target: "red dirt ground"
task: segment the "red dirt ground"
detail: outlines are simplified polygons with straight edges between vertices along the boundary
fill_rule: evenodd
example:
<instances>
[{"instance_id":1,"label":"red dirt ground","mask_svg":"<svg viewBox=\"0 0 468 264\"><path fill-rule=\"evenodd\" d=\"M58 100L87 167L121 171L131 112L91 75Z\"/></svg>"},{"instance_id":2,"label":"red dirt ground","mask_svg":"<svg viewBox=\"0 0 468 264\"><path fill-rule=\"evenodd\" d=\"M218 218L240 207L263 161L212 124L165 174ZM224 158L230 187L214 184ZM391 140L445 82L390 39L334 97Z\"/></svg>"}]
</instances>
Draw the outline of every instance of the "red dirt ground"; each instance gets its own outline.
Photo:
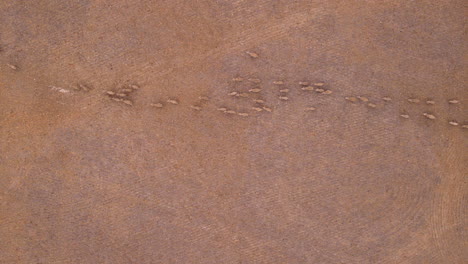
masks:
<instances>
[{"instance_id":1,"label":"red dirt ground","mask_svg":"<svg viewBox=\"0 0 468 264\"><path fill-rule=\"evenodd\" d=\"M0 263L392 263L466 263L467 136L466 47L466 1L457 0L315 0L246 1L242 0L70 0L0 1ZM300 81L324 82L328 95L301 89ZM106 96L106 91L121 92L121 88L133 90L125 96L132 106ZM345 97L366 97L370 102L349 102ZM246 93L248 97L227 95L232 92ZM247 91L256 87L263 89L258 94ZM251 107L272 109L258 112ZM415 97L420 103L407 102ZM433 121L422 114L434 115ZM161 108L150 105L162 102ZM280 79L284 85L272 84ZM247 52L259 55L253 59Z\"/></svg>"}]
</instances>

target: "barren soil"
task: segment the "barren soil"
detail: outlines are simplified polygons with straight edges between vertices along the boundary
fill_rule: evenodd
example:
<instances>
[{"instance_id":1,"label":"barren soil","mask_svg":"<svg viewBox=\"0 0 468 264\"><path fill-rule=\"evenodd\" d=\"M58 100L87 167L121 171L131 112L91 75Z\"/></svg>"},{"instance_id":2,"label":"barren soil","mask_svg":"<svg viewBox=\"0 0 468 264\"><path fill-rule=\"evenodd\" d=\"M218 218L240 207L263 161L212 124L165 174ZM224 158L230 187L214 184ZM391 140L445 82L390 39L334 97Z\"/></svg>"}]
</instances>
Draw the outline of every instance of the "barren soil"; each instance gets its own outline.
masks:
<instances>
[{"instance_id":1,"label":"barren soil","mask_svg":"<svg viewBox=\"0 0 468 264\"><path fill-rule=\"evenodd\" d=\"M467 263L467 133L466 2L461 0L258 0L70 0L0 0L0 263L338 263L455 263Z\"/></svg>"}]
</instances>

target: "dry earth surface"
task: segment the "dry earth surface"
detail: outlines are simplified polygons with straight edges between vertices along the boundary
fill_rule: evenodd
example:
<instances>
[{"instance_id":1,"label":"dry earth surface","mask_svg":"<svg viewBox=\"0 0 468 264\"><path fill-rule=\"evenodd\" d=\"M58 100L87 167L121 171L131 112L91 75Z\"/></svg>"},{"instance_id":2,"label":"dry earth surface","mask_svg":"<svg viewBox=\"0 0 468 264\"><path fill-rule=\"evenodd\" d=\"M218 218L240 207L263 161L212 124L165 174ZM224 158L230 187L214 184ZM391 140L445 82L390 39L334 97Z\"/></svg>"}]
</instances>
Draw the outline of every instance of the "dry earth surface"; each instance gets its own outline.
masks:
<instances>
[{"instance_id":1,"label":"dry earth surface","mask_svg":"<svg viewBox=\"0 0 468 264\"><path fill-rule=\"evenodd\" d=\"M467 263L467 105L466 0L258 0L67 0L2 0L0 6L0 263L397 263Z\"/></svg>"}]
</instances>

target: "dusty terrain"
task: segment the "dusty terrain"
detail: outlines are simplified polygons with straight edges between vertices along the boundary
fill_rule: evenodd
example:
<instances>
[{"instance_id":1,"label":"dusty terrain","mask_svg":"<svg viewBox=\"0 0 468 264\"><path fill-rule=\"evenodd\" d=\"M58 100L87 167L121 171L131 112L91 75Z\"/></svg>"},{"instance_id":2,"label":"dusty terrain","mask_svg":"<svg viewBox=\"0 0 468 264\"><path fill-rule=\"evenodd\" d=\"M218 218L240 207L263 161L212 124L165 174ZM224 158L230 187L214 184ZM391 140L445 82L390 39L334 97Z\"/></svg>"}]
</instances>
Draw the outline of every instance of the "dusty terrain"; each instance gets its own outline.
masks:
<instances>
[{"instance_id":1,"label":"dusty terrain","mask_svg":"<svg viewBox=\"0 0 468 264\"><path fill-rule=\"evenodd\" d=\"M467 205L467 126L466 2L461 0L279 0L275 1L213 0L35 0L0 1L0 263L394 263L464 263L468 262L466 221ZM325 83L310 86L298 82Z\"/></svg>"}]
</instances>

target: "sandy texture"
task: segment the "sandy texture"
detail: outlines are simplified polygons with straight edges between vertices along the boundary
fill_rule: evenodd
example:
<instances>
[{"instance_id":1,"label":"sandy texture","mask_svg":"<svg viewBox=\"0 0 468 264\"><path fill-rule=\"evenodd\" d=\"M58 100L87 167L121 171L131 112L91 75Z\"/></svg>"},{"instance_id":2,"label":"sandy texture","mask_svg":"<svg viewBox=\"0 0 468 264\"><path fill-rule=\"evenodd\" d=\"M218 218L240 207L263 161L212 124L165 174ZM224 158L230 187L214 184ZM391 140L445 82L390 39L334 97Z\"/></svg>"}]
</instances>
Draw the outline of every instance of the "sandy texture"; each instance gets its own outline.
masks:
<instances>
[{"instance_id":1,"label":"sandy texture","mask_svg":"<svg viewBox=\"0 0 468 264\"><path fill-rule=\"evenodd\" d=\"M5 0L0 2L0 263L347 263L467 263L467 202L467 126L466 2L461 0L279 0L275 1L209 0Z\"/></svg>"}]
</instances>

